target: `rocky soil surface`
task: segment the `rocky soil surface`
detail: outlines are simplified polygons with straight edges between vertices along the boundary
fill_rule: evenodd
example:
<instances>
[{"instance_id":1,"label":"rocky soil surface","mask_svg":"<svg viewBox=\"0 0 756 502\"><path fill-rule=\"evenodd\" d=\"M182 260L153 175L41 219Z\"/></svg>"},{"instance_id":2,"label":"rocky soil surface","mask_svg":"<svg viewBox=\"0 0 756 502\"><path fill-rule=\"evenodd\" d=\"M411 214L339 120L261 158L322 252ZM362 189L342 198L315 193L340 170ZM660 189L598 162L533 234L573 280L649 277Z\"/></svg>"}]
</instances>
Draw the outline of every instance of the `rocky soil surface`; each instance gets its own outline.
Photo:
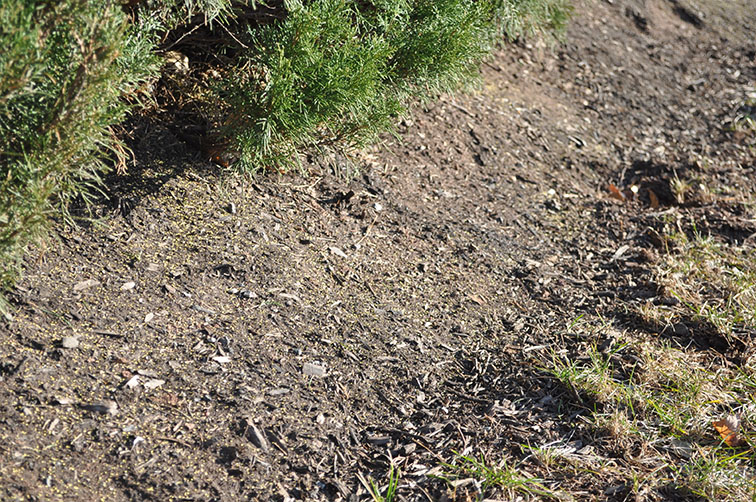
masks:
<instances>
[{"instance_id":1,"label":"rocky soil surface","mask_svg":"<svg viewBox=\"0 0 756 502\"><path fill-rule=\"evenodd\" d=\"M162 125L142 124L134 138L135 162L127 176L110 180L110 200L98 206L101 218L75 228L59 223L48 245L29 254L24 278L12 294L14 313L0 324L0 500L343 500L370 500L370 478L384 488L392 464L400 470L397 500L511 499L506 489L450 474L447 465L460 455L516 464L521 474L540 478L543 486L582 500L627 500L633 481L628 468L641 453L618 448L581 419L587 410L545 369L556 354L579 358L588 344L609 344L627 329L736 361L751 349L747 344L734 345L693 319L673 328L650 325L636 314L640 303L673 301L655 279L654 268L668 247L669 226L709 233L727 242L753 246L756 229L753 208L744 202L754 194L756 135L734 129L734 121L751 112L743 104L756 85L756 70L755 13L737 9L748 3L699 2L614 0L580 3L563 44L550 47L533 40L510 45L483 66L483 85L477 92L438 99L399 125L399 136L350 158L312 159L306 175L218 176L216 169ZM551 471L527 449L562 441L574 457L603 468L587 472ZM709 193L693 185L682 200L672 181L700 177L715 180L732 192ZM571 334L574 323L602 319L607 328L590 340ZM644 495L648 499L685 498L671 488ZM360 173L349 181L343 173L354 169Z\"/></svg>"}]
</instances>

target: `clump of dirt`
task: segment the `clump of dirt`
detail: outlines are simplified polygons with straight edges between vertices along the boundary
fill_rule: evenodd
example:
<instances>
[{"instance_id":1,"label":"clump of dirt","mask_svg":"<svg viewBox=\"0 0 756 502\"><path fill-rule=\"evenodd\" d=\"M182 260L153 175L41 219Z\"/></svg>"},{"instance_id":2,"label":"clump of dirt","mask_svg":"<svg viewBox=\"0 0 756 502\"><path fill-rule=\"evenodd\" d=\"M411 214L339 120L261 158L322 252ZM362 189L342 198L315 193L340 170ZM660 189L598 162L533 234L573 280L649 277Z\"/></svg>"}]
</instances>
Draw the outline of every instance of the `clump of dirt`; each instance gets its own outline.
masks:
<instances>
[{"instance_id":1,"label":"clump of dirt","mask_svg":"<svg viewBox=\"0 0 756 502\"><path fill-rule=\"evenodd\" d=\"M391 138L349 160L362 174L348 182L338 175L344 163L323 167L313 160L309 174L250 178L216 174L200 155L157 124L143 124L134 147L137 161L127 177L111 180L110 202L101 204L102 220L77 228L57 225L54 242L29 254L25 276L13 294L15 311L0 335L0 480L0 498L44 500L363 500L370 497L360 477L386 484L390 464L401 469L400 496L408 500L466 500L481 484L447 484L443 465L460 455L511 457L550 486L582 498L625 498L622 467L589 478L552 474L522 448L572 438L578 452L591 445L595 462L623 465L627 454L595 439L575 412L567 417L554 397L564 389L542 370L555 351L578 352L584 341L567 335L567 327L583 316L603 316L619 329L628 325L627 309L644 301L666 301L666 292L654 281L653 266L668 248L664 226L695 227L745 245L754 241L753 215L744 198L753 191L754 136L734 138L725 125L756 81L756 45L721 32L718 24L683 2L613 1L578 10L563 46L518 45L507 47L484 67L484 87L476 93L437 100L400 125L401 139ZM732 187L732 195L706 192L707 179ZM672 180L687 183L681 199Z\"/></svg>"}]
</instances>

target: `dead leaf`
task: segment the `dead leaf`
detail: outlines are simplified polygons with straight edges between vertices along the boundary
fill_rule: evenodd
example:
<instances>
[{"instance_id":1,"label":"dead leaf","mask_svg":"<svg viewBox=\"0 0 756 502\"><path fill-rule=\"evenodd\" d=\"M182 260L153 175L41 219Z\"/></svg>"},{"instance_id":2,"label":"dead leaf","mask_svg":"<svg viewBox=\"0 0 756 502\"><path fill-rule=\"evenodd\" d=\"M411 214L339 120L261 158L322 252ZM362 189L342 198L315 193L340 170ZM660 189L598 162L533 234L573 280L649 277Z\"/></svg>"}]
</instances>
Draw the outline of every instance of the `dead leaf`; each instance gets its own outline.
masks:
<instances>
[{"instance_id":1,"label":"dead leaf","mask_svg":"<svg viewBox=\"0 0 756 502\"><path fill-rule=\"evenodd\" d=\"M724 419L716 421L712 424L727 445L731 447L735 447L743 444L744 440L740 435L740 425L741 425L739 417L735 415L730 415Z\"/></svg>"},{"instance_id":2,"label":"dead leaf","mask_svg":"<svg viewBox=\"0 0 756 502\"><path fill-rule=\"evenodd\" d=\"M610 193L610 197L611 197L622 202L626 202L626 198L622 191L613 184L610 183L608 187Z\"/></svg>"},{"instance_id":3,"label":"dead leaf","mask_svg":"<svg viewBox=\"0 0 756 502\"><path fill-rule=\"evenodd\" d=\"M648 189L648 193L650 201L651 208L653 209L657 209L660 205L660 203L657 195L650 189Z\"/></svg>"}]
</instances>

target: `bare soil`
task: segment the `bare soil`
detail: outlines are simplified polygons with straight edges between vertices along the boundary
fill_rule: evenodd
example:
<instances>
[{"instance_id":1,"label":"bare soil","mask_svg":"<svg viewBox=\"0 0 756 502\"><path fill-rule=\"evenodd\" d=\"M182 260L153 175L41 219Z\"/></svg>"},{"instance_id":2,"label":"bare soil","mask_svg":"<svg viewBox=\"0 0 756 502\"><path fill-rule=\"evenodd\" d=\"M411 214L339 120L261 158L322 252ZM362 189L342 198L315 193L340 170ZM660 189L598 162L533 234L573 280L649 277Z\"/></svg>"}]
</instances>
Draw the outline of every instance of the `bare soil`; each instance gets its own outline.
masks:
<instances>
[{"instance_id":1,"label":"bare soil","mask_svg":"<svg viewBox=\"0 0 756 502\"><path fill-rule=\"evenodd\" d=\"M521 471L581 500L625 500L632 482L627 468L642 452L618 448L580 420L587 411L545 369L556 352L579 357L587 343L608 343L624 329L737 362L751 347L717 337L716 331L692 319L684 331L649 325L633 312L642 301L671 301L654 279L653 266L669 248L664 225L709 233L728 242L753 245L756 232L753 207L744 203L754 192L756 135L730 129L756 79L755 9L736 1L722 14L705 2L614 0L580 4L563 44L548 48L533 41L509 45L483 67L483 86L476 92L439 99L400 124L400 135L349 160L360 174L347 182L345 159L311 159L308 175L224 176L165 127L141 122L134 136L135 162L127 176L112 179L98 219L76 227L56 224L50 244L29 254L23 279L13 293L14 315L0 324L0 500L370 500L359 475L385 485L391 463L402 469L398 500L473 500L475 484L453 487L439 477L456 454L517 461ZM549 471L530 458L527 448L566 439L610 469L577 475ZM672 178L715 180L732 192L708 193L694 188L680 201L669 187ZM567 334L572 322L602 318L610 328L592 341ZM683 499L687 495L671 488L646 495L653 500ZM505 498L491 486L482 496ZM625 194L621 202L610 184Z\"/></svg>"}]
</instances>

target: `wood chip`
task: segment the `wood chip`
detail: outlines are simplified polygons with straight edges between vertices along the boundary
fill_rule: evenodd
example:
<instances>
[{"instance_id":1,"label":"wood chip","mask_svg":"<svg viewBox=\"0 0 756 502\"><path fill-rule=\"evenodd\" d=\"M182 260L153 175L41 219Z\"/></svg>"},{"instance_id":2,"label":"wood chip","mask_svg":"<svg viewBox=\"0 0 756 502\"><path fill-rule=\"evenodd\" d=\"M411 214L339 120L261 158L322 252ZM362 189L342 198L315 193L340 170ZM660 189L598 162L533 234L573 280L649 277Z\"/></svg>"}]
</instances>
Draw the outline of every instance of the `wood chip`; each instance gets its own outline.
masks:
<instances>
[{"instance_id":1,"label":"wood chip","mask_svg":"<svg viewBox=\"0 0 756 502\"><path fill-rule=\"evenodd\" d=\"M81 406L85 409L99 413L105 414L116 415L118 410L117 403L111 400L106 400L98 402L91 404Z\"/></svg>"},{"instance_id":2,"label":"wood chip","mask_svg":"<svg viewBox=\"0 0 756 502\"><path fill-rule=\"evenodd\" d=\"M165 383L165 380L159 379L151 379L149 380L143 384L144 387L151 390L161 386Z\"/></svg>"},{"instance_id":3,"label":"wood chip","mask_svg":"<svg viewBox=\"0 0 756 502\"><path fill-rule=\"evenodd\" d=\"M330 252L333 254L342 258L348 258L348 256L340 248L336 247L329 247Z\"/></svg>"},{"instance_id":4,"label":"wood chip","mask_svg":"<svg viewBox=\"0 0 756 502\"><path fill-rule=\"evenodd\" d=\"M629 245L622 245L621 247L617 249L612 258L611 261L615 261L619 259L630 247Z\"/></svg>"},{"instance_id":5,"label":"wood chip","mask_svg":"<svg viewBox=\"0 0 756 502\"><path fill-rule=\"evenodd\" d=\"M93 287L100 285L100 281L93 279L89 279L87 280L81 281L75 284L73 287L74 292L80 292Z\"/></svg>"},{"instance_id":6,"label":"wood chip","mask_svg":"<svg viewBox=\"0 0 756 502\"><path fill-rule=\"evenodd\" d=\"M132 281L131 281L124 283L120 288L120 290L125 291L133 289L135 287L136 283Z\"/></svg>"},{"instance_id":7,"label":"wood chip","mask_svg":"<svg viewBox=\"0 0 756 502\"><path fill-rule=\"evenodd\" d=\"M303 373L308 376L323 377L326 375L326 368L322 365L307 362L303 366Z\"/></svg>"},{"instance_id":8,"label":"wood chip","mask_svg":"<svg viewBox=\"0 0 756 502\"><path fill-rule=\"evenodd\" d=\"M121 334L113 331L96 329L92 331L93 333L105 336L116 338L122 338L124 335Z\"/></svg>"},{"instance_id":9,"label":"wood chip","mask_svg":"<svg viewBox=\"0 0 756 502\"><path fill-rule=\"evenodd\" d=\"M381 435L382 436L369 436L367 439L369 443L379 446L386 445L390 443L391 442L391 438L389 436L385 436Z\"/></svg>"},{"instance_id":10,"label":"wood chip","mask_svg":"<svg viewBox=\"0 0 756 502\"><path fill-rule=\"evenodd\" d=\"M269 446L267 440L264 434L258 429L256 425L250 423L247 428L247 438L256 446L265 452L268 452Z\"/></svg>"}]
</instances>

